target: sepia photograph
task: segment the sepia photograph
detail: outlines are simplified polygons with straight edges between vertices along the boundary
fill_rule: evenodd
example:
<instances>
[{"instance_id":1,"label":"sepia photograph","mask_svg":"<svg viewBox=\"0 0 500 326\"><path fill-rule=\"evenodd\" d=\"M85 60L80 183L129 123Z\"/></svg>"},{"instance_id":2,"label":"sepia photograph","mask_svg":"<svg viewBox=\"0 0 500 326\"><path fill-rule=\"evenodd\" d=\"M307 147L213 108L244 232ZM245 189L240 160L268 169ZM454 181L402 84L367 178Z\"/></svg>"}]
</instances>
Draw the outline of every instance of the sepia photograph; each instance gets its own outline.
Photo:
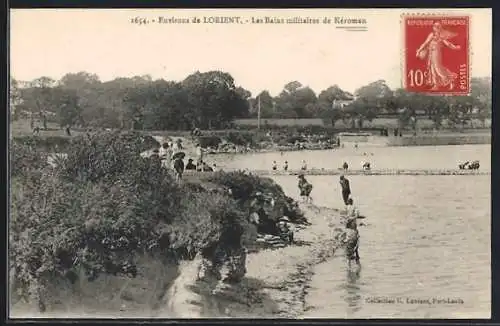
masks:
<instances>
[{"instance_id":1,"label":"sepia photograph","mask_svg":"<svg viewBox=\"0 0 500 326\"><path fill-rule=\"evenodd\" d=\"M443 9L11 9L9 13L9 133L8 318L116 318L153 319L215 318L456 319L491 318L491 205L492 9L483 8Z\"/></svg>"}]
</instances>

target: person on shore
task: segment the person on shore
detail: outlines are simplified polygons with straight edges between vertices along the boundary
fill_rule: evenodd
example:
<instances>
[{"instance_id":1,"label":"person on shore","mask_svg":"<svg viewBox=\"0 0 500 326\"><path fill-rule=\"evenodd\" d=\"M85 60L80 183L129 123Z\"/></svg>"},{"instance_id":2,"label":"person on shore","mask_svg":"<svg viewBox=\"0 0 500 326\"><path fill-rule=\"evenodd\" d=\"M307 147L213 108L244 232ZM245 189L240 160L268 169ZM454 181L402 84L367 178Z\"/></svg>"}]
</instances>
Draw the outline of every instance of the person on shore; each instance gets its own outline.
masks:
<instances>
[{"instance_id":1,"label":"person on shore","mask_svg":"<svg viewBox=\"0 0 500 326\"><path fill-rule=\"evenodd\" d=\"M160 149L159 154L160 158L162 161L162 166L166 167L167 169L171 168L171 167L173 152L172 148L167 144L169 143L163 143L162 147Z\"/></svg>"},{"instance_id":2,"label":"person on shore","mask_svg":"<svg viewBox=\"0 0 500 326\"><path fill-rule=\"evenodd\" d=\"M300 191L300 195L304 202L308 203L312 202L312 198L311 198L310 194L313 188L312 184L309 183L306 179L304 175L305 174L299 174L298 178L299 178L298 186Z\"/></svg>"},{"instance_id":3,"label":"person on shore","mask_svg":"<svg viewBox=\"0 0 500 326\"><path fill-rule=\"evenodd\" d=\"M200 144L197 144L196 146L197 164L198 168L201 168L203 163L204 150L203 149Z\"/></svg>"},{"instance_id":4,"label":"person on shore","mask_svg":"<svg viewBox=\"0 0 500 326\"><path fill-rule=\"evenodd\" d=\"M301 169L303 171L307 170L307 164L305 160L302 160L302 164Z\"/></svg>"},{"instance_id":5,"label":"person on shore","mask_svg":"<svg viewBox=\"0 0 500 326\"><path fill-rule=\"evenodd\" d=\"M212 167L209 166L206 162L202 161L201 162L198 167L197 170L197 171L206 172L212 172L214 171Z\"/></svg>"},{"instance_id":6,"label":"person on shore","mask_svg":"<svg viewBox=\"0 0 500 326\"><path fill-rule=\"evenodd\" d=\"M176 149L179 151L183 150L182 139L180 138L179 137L176 141Z\"/></svg>"},{"instance_id":7,"label":"person on shore","mask_svg":"<svg viewBox=\"0 0 500 326\"><path fill-rule=\"evenodd\" d=\"M347 200L346 211L346 215L348 219L354 218L355 219L359 218L359 211L354 204L352 197Z\"/></svg>"},{"instance_id":8,"label":"person on shore","mask_svg":"<svg viewBox=\"0 0 500 326\"><path fill-rule=\"evenodd\" d=\"M347 206L348 204L349 197L351 194L350 184L348 179L343 175L341 175L340 178L341 191L343 200L345 205Z\"/></svg>"},{"instance_id":9,"label":"person on shore","mask_svg":"<svg viewBox=\"0 0 500 326\"><path fill-rule=\"evenodd\" d=\"M183 173L185 168L183 159L179 158L181 157L176 157L173 164L174 169L177 182L178 180L179 182L182 178Z\"/></svg>"},{"instance_id":10,"label":"person on shore","mask_svg":"<svg viewBox=\"0 0 500 326\"><path fill-rule=\"evenodd\" d=\"M348 163L346 162L344 162L342 167L345 172L347 172L348 168Z\"/></svg>"},{"instance_id":11,"label":"person on shore","mask_svg":"<svg viewBox=\"0 0 500 326\"><path fill-rule=\"evenodd\" d=\"M286 161L285 160L284 165L283 167L284 171L288 171L288 161Z\"/></svg>"},{"instance_id":12,"label":"person on shore","mask_svg":"<svg viewBox=\"0 0 500 326\"><path fill-rule=\"evenodd\" d=\"M288 217L284 216L279 220L278 224L279 234L280 238L288 244L292 244L294 240L294 233L289 224L288 225L289 220Z\"/></svg>"},{"instance_id":13,"label":"person on shore","mask_svg":"<svg viewBox=\"0 0 500 326\"><path fill-rule=\"evenodd\" d=\"M277 162L275 161L273 161L272 168L273 171L276 171L277 169Z\"/></svg>"},{"instance_id":14,"label":"person on shore","mask_svg":"<svg viewBox=\"0 0 500 326\"><path fill-rule=\"evenodd\" d=\"M189 158L191 159L188 159L188 163L186 165L185 170L196 170L196 166L197 165L193 164L193 159Z\"/></svg>"}]
</instances>

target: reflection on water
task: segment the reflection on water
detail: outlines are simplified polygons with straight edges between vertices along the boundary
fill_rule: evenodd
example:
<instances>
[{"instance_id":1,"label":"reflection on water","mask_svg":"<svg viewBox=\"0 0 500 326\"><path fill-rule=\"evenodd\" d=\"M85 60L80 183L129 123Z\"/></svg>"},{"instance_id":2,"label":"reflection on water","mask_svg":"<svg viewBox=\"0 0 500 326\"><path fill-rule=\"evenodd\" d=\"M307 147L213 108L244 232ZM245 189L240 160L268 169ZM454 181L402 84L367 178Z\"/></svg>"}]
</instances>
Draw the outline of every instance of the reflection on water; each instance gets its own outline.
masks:
<instances>
[{"instance_id":1,"label":"reflection on water","mask_svg":"<svg viewBox=\"0 0 500 326\"><path fill-rule=\"evenodd\" d=\"M358 283L360 276L361 269L356 268L353 270L348 268L346 274L347 274L346 295L346 301L352 314L360 309L360 302L362 298L360 292L360 287Z\"/></svg>"}]
</instances>

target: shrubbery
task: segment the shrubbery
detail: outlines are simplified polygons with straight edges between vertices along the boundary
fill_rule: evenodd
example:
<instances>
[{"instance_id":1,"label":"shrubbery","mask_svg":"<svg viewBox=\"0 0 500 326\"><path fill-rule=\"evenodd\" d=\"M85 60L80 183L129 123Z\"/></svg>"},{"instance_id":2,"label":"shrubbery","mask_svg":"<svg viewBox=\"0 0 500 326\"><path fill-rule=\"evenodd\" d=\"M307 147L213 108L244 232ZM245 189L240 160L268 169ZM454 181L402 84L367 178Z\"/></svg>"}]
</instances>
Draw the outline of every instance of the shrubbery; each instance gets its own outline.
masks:
<instances>
[{"instance_id":1,"label":"shrubbery","mask_svg":"<svg viewBox=\"0 0 500 326\"><path fill-rule=\"evenodd\" d=\"M233 190L233 198L225 191L212 191L201 185L177 184L168 170L161 168L159 161L140 157L143 141L137 134L103 133L75 137L65 159L54 168L38 163L43 161L38 152L21 145L14 145L11 161L13 171L17 171L12 195L10 229L10 266L14 271L18 293L24 298L38 300L42 310L47 287L55 278L66 278L74 282L82 269L91 281L103 273L135 277L137 273L136 261L141 255L148 254L170 258L175 261L193 258L196 253L215 246L224 248L239 245L243 233L250 228L248 209L250 196L256 191L271 192L276 200L276 212L269 216L274 220L292 206L280 187L271 180L237 173L218 173L212 179L212 185ZM300 215L300 211L289 213Z\"/></svg>"},{"instance_id":2,"label":"shrubbery","mask_svg":"<svg viewBox=\"0 0 500 326\"><path fill-rule=\"evenodd\" d=\"M31 146L33 148L35 148L40 151L66 151L71 144L71 137L61 136L38 136L30 135L28 136L17 136L12 138L12 144Z\"/></svg>"},{"instance_id":3,"label":"shrubbery","mask_svg":"<svg viewBox=\"0 0 500 326\"><path fill-rule=\"evenodd\" d=\"M41 151L34 145L29 143L11 142L9 151L10 157L10 170L11 176L21 176L26 175L29 170L38 170L48 165L47 160L47 154Z\"/></svg>"},{"instance_id":4,"label":"shrubbery","mask_svg":"<svg viewBox=\"0 0 500 326\"><path fill-rule=\"evenodd\" d=\"M256 193L260 193L273 199L274 206L261 210L261 226L260 230L269 233L274 233L278 230L274 228L278 219L286 215L292 222L301 223L307 223L307 221L294 200L286 195L280 185L269 178L265 178L239 171L230 173L218 172L211 176L209 180L214 183L219 184L231 190L233 198L236 200L243 211L250 212L254 203Z\"/></svg>"}]
</instances>

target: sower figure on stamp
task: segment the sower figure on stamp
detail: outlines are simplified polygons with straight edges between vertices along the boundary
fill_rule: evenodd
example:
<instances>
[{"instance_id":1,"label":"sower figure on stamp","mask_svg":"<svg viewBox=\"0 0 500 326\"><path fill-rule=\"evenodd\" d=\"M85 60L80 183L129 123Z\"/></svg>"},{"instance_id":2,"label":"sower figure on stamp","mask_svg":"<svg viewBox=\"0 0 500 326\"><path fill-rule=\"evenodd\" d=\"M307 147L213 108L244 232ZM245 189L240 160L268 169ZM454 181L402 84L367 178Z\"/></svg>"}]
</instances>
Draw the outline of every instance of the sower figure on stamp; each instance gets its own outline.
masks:
<instances>
[{"instance_id":1,"label":"sower figure on stamp","mask_svg":"<svg viewBox=\"0 0 500 326\"><path fill-rule=\"evenodd\" d=\"M421 59L425 59L427 56L427 78L426 83L431 86L431 90L436 90L441 87L449 87L450 91L454 89L455 81L457 78L457 74L451 71L442 64L442 49L443 45L453 50L459 50L460 46L452 43L448 40L456 36L458 34L443 29L441 23L437 22L433 24L432 31L427 37L426 39L416 51L416 56Z\"/></svg>"}]
</instances>

